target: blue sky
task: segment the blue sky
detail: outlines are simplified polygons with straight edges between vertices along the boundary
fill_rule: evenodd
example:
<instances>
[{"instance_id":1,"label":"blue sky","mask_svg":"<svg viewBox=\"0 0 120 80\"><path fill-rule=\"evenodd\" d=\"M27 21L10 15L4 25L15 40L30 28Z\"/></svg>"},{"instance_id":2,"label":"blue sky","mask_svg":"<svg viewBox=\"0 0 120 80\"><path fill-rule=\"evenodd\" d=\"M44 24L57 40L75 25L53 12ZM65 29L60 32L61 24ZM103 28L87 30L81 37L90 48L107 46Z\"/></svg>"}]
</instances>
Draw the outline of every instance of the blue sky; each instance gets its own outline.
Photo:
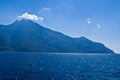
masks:
<instances>
[{"instance_id":1,"label":"blue sky","mask_svg":"<svg viewBox=\"0 0 120 80\"><path fill-rule=\"evenodd\" d=\"M13 22L17 19L18 19L18 16L22 16L26 11L29 14L34 14L34 15L42 17L44 20L40 21L39 24L44 25L44 26L53 30L61 32L72 37L79 37L84 36L94 41L101 42L105 44L108 47L112 49L116 52L120 53L120 35L119 37L120 31L120 8L120 0L0 0L0 24L9 24Z\"/></svg>"}]
</instances>

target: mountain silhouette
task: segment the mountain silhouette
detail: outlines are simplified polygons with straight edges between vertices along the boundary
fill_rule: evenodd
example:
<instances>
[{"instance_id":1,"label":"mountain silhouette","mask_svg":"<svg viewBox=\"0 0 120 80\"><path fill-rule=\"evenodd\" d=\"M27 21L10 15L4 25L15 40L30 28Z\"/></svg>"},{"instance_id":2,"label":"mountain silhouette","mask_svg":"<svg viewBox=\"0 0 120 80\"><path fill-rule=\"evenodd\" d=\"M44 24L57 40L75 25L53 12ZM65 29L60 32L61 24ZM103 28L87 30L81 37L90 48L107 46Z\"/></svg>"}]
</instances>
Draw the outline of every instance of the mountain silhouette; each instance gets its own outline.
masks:
<instances>
[{"instance_id":1,"label":"mountain silhouette","mask_svg":"<svg viewBox=\"0 0 120 80\"><path fill-rule=\"evenodd\" d=\"M24 52L64 52L68 53L71 52L82 53L113 53L113 51L108 48L104 46L105 45L97 42L94 42L84 37L77 38L73 38L65 35L59 32L51 30L40 25L32 21L28 20L16 20L15 22L9 25L0 25L0 51L7 51Z\"/></svg>"}]
</instances>

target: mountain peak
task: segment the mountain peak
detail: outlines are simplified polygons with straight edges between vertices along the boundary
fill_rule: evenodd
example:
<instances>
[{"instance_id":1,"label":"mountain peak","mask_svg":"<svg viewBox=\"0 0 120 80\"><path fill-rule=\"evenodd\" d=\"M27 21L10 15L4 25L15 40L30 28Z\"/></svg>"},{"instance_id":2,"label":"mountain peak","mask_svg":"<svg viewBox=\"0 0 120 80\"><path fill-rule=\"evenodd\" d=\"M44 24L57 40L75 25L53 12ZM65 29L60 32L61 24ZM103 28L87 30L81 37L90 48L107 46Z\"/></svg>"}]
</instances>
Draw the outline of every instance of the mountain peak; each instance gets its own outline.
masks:
<instances>
[{"instance_id":1,"label":"mountain peak","mask_svg":"<svg viewBox=\"0 0 120 80\"><path fill-rule=\"evenodd\" d=\"M36 23L31 20L25 19L20 19L22 20L17 20L13 23L29 23L27 22L32 23Z\"/></svg>"},{"instance_id":2,"label":"mountain peak","mask_svg":"<svg viewBox=\"0 0 120 80\"><path fill-rule=\"evenodd\" d=\"M79 38L81 39L87 39L87 38L83 36L81 37Z\"/></svg>"},{"instance_id":3,"label":"mountain peak","mask_svg":"<svg viewBox=\"0 0 120 80\"><path fill-rule=\"evenodd\" d=\"M37 25L41 26L35 22L31 21L33 20L24 19L20 19L22 20L17 20L10 25L12 25L25 26L27 26L32 25L33 26Z\"/></svg>"},{"instance_id":4,"label":"mountain peak","mask_svg":"<svg viewBox=\"0 0 120 80\"><path fill-rule=\"evenodd\" d=\"M92 41L87 38L83 36L78 39L86 41Z\"/></svg>"}]
</instances>

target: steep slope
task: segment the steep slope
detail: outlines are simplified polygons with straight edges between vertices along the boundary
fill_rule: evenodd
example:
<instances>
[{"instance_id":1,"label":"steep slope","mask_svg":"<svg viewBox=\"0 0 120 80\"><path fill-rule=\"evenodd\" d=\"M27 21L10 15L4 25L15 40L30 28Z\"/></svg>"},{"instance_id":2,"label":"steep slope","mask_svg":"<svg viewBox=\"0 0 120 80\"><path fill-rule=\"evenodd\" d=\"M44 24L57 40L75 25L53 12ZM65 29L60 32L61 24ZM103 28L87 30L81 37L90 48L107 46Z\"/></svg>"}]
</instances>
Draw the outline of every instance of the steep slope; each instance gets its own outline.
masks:
<instances>
[{"instance_id":1,"label":"steep slope","mask_svg":"<svg viewBox=\"0 0 120 80\"><path fill-rule=\"evenodd\" d=\"M0 50L3 51L13 51L22 52L26 51L39 52L71 52L88 53L113 53L113 51L105 47L103 44L91 41L84 37L78 38L72 38L63 34L59 32L53 31L40 25L29 20L24 20L18 21L18 20L13 23L9 25L5 26L4 25L0 25Z\"/></svg>"}]
</instances>

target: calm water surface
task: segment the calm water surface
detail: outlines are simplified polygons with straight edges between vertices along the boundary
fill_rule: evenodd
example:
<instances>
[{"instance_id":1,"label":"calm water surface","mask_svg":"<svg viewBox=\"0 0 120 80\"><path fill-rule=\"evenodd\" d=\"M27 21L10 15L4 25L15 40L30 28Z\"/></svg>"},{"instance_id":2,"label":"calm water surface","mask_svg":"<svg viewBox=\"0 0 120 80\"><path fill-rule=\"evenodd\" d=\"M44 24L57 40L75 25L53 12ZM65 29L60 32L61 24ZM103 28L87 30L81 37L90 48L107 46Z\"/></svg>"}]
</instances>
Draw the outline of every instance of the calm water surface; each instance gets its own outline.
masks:
<instances>
[{"instance_id":1,"label":"calm water surface","mask_svg":"<svg viewBox=\"0 0 120 80\"><path fill-rule=\"evenodd\" d=\"M71 54L64 53L66 54L60 53L53 53L55 54L49 53L0 53L0 80L120 80L120 55L115 55L109 54L111 55L102 55L98 54L94 55L92 54L88 54L70 53Z\"/></svg>"}]
</instances>

